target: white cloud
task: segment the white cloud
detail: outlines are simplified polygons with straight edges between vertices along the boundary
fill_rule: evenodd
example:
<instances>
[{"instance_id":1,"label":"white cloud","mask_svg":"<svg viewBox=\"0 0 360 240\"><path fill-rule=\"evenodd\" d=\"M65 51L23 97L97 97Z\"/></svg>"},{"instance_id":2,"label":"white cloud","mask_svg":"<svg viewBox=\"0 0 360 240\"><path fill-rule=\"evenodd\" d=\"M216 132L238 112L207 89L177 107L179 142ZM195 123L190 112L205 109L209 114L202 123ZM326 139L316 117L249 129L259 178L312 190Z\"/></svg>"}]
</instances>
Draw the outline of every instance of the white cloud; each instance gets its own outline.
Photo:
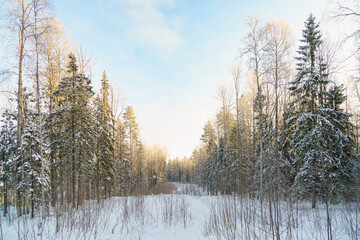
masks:
<instances>
[{"instance_id":1,"label":"white cloud","mask_svg":"<svg viewBox=\"0 0 360 240\"><path fill-rule=\"evenodd\" d=\"M123 3L126 8L125 12L128 18L129 27L127 26L126 30L129 37L137 42L141 47L150 48L163 53L175 50L180 44L182 40L179 31L181 20L178 16L166 16L160 8L163 6L169 7L173 4L172 1L162 0L122 0L119 2Z\"/></svg>"}]
</instances>

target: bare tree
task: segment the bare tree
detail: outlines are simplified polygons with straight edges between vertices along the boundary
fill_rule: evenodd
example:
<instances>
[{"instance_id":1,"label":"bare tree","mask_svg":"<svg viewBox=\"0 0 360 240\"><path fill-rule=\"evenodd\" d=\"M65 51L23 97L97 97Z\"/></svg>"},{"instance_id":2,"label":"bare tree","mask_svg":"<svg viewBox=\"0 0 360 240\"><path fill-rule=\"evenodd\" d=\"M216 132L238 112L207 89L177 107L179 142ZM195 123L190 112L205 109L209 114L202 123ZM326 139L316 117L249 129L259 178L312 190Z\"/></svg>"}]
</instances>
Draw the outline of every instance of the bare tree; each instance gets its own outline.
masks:
<instances>
[{"instance_id":1,"label":"bare tree","mask_svg":"<svg viewBox=\"0 0 360 240\"><path fill-rule=\"evenodd\" d=\"M9 21L6 26L10 32L15 33L11 37L10 42L15 44L15 46L12 46L17 60L16 66L17 70L16 74L17 76L17 144L20 149L21 146L21 140L25 125L23 87L24 65L25 56L26 56L28 48L28 43L33 35L32 29L33 25L32 13L33 9L33 3L31 0L30 2L23 0L16 0L18 1L8 2L8 9ZM18 216L22 216L21 205L21 194L19 188L16 191L16 200L17 212ZM19 176L16 180L18 184L20 181Z\"/></svg>"},{"instance_id":2,"label":"bare tree","mask_svg":"<svg viewBox=\"0 0 360 240\"><path fill-rule=\"evenodd\" d=\"M357 0L348 0L350 1L345 1L341 2L337 0L336 5L337 10L336 11L332 11L330 12L330 16L338 20L347 20L349 25L355 26L351 33L347 33L343 39L343 43L344 42L351 40L355 40L356 42L359 40L360 32L360 6ZM357 43L355 50L352 55L347 58L350 58L356 55L360 50L360 48Z\"/></svg>"},{"instance_id":3,"label":"bare tree","mask_svg":"<svg viewBox=\"0 0 360 240\"><path fill-rule=\"evenodd\" d=\"M237 125L238 129L240 125L239 118L239 103L240 85L241 69L240 64L236 63L238 64L234 64L232 70L232 76L234 84L235 92L236 113L236 120Z\"/></svg>"},{"instance_id":4,"label":"bare tree","mask_svg":"<svg viewBox=\"0 0 360 240\"><path fill-rule=\"evenodd\" d=\"M76 51L77 61L78 59L79 71L80 73L84 74L88 73L91 77L91 70L93 66L91 59L92 55L87 53L86 49L85 51L81 46L79 46Z\"/></svg>"},{"instance_id":5,"label":"bare tree","mask_svg":"<svg viewBox=\"0 0 360 240\"><path fill-rule=\"evenodd\" d=\"M42 43L40 46L41 58L41 62L43 66L41 73L43 77L42 82L44 98L44 103L48 112L51 113L54 109L58 100L53 95L53 93L56 89L62 77L66 75L65 67L67 62L67 58L69 50L68 40L66 38L64 27L53 16L45 19L47 26L51 26L44 33L42 37ZM60 206L63 206L64 202L64 168L63 164L57 165L57 147L50 147L49 159L50 177L50 187L51 191L50 195L51 201L51 206L54 208L58 200L58 194L60 197ZM51 135L48 140L52 143L55 137Z\"/></svg>"},{"instance_id":6,"label":"bare tree","mask_svg":"<svg viewBox=\"0 0 360 240\"><path fill-rule=\"evenodd\" d=\"M280 204L278 195L280 194L279 190L281 189L280 185L281 181L280 172L280 158L279 154L280 150L278 145L279 119L279 109L280 89L288 79L289 75L289 69L291 61L289 57L290 56L291 42L290 30L289 26L282 22L283 21L277 22L272 21L267 23L266 28L267 56L267 74L270 79L269 83L274 87L274 100L275 130L273 142L274 142L274 151L275 155L273 163L274 163L274 171L270 171L268 176L269 188L269 208L271 229L273 230L273 239L280 239Z\"/></svg>"},{"instance_id":7,"label":"bare tree","mask_svg":"<svg viewBox=\"0 0 360 240\"><path fill-rule=\"evenodd\" d=\"M272 21L266 24L267 32L266 30L267 52L267 58L268 68L267 73L270 75L272 82L271 82L274 87L275 100L274 104L275 110L275 139L279 138L278 137L279 115L279 109L280 87L284 85L284 81L286 81L289 76L289 70L291 62L290 57L291 44L292 44L290 32L290 27L286 24L281 21L277 22Z\"/></svg>"},{"instance_id":8,"label":"bare tree","mask_svg":"<svg viewBox=\"0 0 360 240\"><path fill-rule=\"evenodd\" d=\"M40 44L42 44L42 37L49 27L47 19L48 18L47 7L48 7L47 0L34 0L32 4L33 4L33 39L35 58L35 80L34 78L36 89L36 99L37 121L37 128L39 132L39 143L40 141L39 151L41 158L41 179L44 179L44 168L45 166L43 154L42 143L43 136L42 135L42 118L40 102L41 95L40 88L40 69L39 69L41 49L40 48ZM46 205L45 196L45 190L43 184L41 187L42 217L45 218L45 209L46 211L45 203ZM34 217L34 204L32 200L31 207L31 216ZM33 192L30 194L34 194Z\"/></svg>"},{"instance_id":9,"label":"bare tree","mask_svg":"<svg viewBox=\"0 0 360 240\"><path fill-rule=\"evenodd\" d=\"M216 97L221 103L221 108L217 116L217 120L218 130L219 136L223 136L228 140L231 128L233 125L233 116L231 113L231 108L233 99L232 98L230 90L224 83L220 83L217 90Z\"/></svg>"},{"instance_id":10,"label":"bare tree","mask_svg":"<svg viewBox=\"0 0 360 240\"><path fill-rule=\"evenodd\" d=\"M245 47L241 50L240 55L241 57L246 56L248 59L249 66L254 72L254 79L255 77L257 91L256 96L257 96L254 100L254 104L253 108L255 113L255 99L262 96L262 82L261 78L265 73L263 62L266 56L267 45L265 40L266 34L266 29L261 23L259 16L255 15L248 18L247 26L249 31L247 36L245 39ZM263 138L264 129L263 122L264 122L263 115L263 108L261 102L258 111L259 111L257 120L259 124L259 129L257 138L255 135L255 124L254 126L253 147L255 152L256 139L259 139L259 153L260 173L259 171L260 179L260 197L262 202L263 180L263 167L264 161L263 157L264 153Z\"/></svg>"},{"instance_id":11,"label":"bare tree","mask_svg":"<svg viewBox=\"0 0 360 240\"><path fill-rule=\"evenodd\" d=\"M236 158L238 159L239 163L239 172L241 172L243 164L242 163L243 160L241 155L242 153L240 145L241 145L241 134L240 111L239 107L240 99L240 85L241 71L241 67L239 63L233 65L232 72L232 76L234 84L235 92L236 113L236 135L237 133L236 142ZM239 185L240 187L243 183L242 178L243 178L243 174L239 174L240 178L239 181Z\"/></svg>"}]
</instances>

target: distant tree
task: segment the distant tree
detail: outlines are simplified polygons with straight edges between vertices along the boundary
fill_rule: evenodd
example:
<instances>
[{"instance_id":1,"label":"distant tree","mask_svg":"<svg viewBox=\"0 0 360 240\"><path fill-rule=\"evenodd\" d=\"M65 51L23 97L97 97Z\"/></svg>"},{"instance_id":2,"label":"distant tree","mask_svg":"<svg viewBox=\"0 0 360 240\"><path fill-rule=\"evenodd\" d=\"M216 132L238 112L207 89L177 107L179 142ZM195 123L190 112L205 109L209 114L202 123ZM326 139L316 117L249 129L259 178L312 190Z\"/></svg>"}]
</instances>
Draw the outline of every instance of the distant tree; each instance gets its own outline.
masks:
<instances>
[{"instance_id":1,"label":"distant tree","mask_svg":"<svg viewBox=\"0 0 360 240\"><path fill-rule=\"evenodd\" d=\"M143 190L147 188L148 182L146 174L146 167L145 151L144 146L141 142L137 145L136 154L134 165L134 173L135 189Z\"/></svg>"},{"instance_id":2,"label":"distant tree","mask_svg":"<svg viewBox=\"0 0 360 240\"><path fill-rule=\"evenodd\" d=\"M200 140L205 144L208 153L209 153L213 150L216 143L216 133L214 128L213 127L211 122L209 121L208 121L203 128L203 133Z\"/></svg>"},{"instance_id":3,"label":"distant tree","mask_svg":"<svg viewBox=\"0 0 360 240\"><path fill-rule=\"evenodd\" d=\"M166 163L168 156L167 150L157 145L147 148L145 155L146 155L147 175L148 183L150 188L154 187L156 184L161 183L165 180L165 173Z\"/></svg>"},{"instance_id":4,"label":"distant tree","mask_svg":"<svg viewBox=\"0 0 360 240\"><path fill-rule=\"evenodd\" d=\"M220 101L221 105L220 111L217 113L216 118L216 124L218 132L218 137L222 136L223 137L225 136L226 140L229 136L231 131L231 128L235 125L235 121L234 116L231 112L232 98L230 92L230 90L224 85L222 84L218 86L217 93L217 99Z\"/></svg>"},{"instance_id":5,"label":"distant tree","mask_svg":"<svg viewBox=\"0 0 360 240\"><path fill-rule=\"evenodd\" d=\"M134 113L133 108L130 106L128 106L125 111L123 116L124 120L124 123L126 130L128 140L129 148L129 156L130 160L132 160L134 156L135 148L136 145L138 140L138 124L136 121L136 117Z\"/></svg>"},{"instance_id":6,"label":"distant tree","mask_svg":"<svg viewBox=\"0 0 360 240\"><path fill-rule=\"evenodd\" d=\"M138 128L138 124L136 121L136 117L132 107L128 106L125 111L123 115L125 131L126 140L128 145L128 151L129 151L127 160L126 158L123 166L126 170L126 176L130 176L127 178L130 178L130 182L126 183L129 192L133 190L133 166L135 158L136 151L136 147L138 143L138 133L139 129Z\"/></svg>"}]
</instances>

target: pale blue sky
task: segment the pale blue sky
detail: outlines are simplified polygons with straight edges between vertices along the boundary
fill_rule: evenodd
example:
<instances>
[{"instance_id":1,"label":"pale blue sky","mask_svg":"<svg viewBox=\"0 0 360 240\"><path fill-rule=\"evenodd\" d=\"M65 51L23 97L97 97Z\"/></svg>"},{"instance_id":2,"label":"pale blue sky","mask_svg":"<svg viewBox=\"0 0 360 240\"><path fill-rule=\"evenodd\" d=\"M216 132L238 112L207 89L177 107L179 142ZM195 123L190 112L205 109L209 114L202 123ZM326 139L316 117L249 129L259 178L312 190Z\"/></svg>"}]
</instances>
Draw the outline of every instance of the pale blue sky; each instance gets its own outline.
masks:
<instances>
[{"instance_id":1,"label":"pale blue sky","mask_svg":"<svg viewBox=\"0 0 360 240\"><path fill-rule=\"evenodd\" d=\"M94 0L80 1L68 0L54 1L56 15L70 32L73 43L78 44L92 54L95 64L93 70L93 84L97 85L102 71L106 70L111 83L121 91L126 103L133 106L141 129L141 135L147 144L157 143L166 147L171 157L190 156L202 133L202 128L206 121L212 118L219 105L214 97L218 82L231 80L230 69L238 54L242 38L246 35L245 18L258 13L264 21L272 19L278 20L282 19L291 26L296 41L300 36L303 23L311 11L320 20L328 2L324 0L277 0L265 1L213 0L112 0L108 1Z\"/></svg>"}]
</instances>

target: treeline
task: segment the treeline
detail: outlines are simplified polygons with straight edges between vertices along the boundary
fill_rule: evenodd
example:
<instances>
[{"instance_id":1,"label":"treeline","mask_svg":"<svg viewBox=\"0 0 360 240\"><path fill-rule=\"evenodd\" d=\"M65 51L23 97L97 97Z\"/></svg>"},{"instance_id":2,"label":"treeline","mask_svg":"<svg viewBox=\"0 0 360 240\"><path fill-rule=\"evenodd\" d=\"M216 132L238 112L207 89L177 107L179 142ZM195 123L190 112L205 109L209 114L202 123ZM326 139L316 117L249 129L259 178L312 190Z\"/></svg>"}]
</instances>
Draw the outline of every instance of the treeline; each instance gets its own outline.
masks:
<instances>
[{"instance_id":1,"label":"treeline","mask_svg":"<svg viewBox=\"0 0 360 240\"><path fill-rule=\"evenodd\" d=\"M190 183L194 182L195 178L195 166L193 160L195 159L191 158L187 158L185 157L181 159L177 158L173 159L167 163L166 168L166 176L167 180L174 182L179 182Z\"/></svg>"},{"instance_id":2,"label":"treeline","mask_svg":"<svg viewBox=\"0 0 360 240\"><path fill-rule=\"evenodd\" d=\"M132 106L123 107L116 97L104 70L99 93L93 91L89 74L91 69L90 58L80 49L74 50L66 37L64 28L49 10L48 2L44 0L34 0L32 1L7 1L8 13L7 31L10 41L9 63L13 64L5 72L8 81L17 81L17 91L10 91L9 108L4 110L1 119L0 152L1 174L1 190L4 216L9 212L9 206L16 206L18 216L31 213L31 218L41 211L43 217L47 215L50 206L59 211L70 208L78 208L86 200L95 199L99 201L115 195L126 195L152 187L164 179L167 151L159 146L145 147L139 136L139 128ZM14 104L16 108L10 108Z\"/></svg>"},{"instance_id":3,"label":"treeline","mask_svg":"<svg viewBox=\"0 0 360 240\"><path fill-rule=\"evenodd\" d=\"M323 37L319 25L311 13L305 22L294 65L292 43L289 27L283 22L269 22L263 25L258 16L249 17L247 24L248 32L240 55L249 65L249 71L246 78L250 91L241 91L240 86L246 85L239 65L235 65L232 72L233 80L233 88L219 86L217 96L222 104L214 121L210 121L204 126L201 138L202 145L195 149L191 158L170 162L167 171L167 179L195 182L207 189L210 194L226 194L235 193L269 201L269 212L273 214L270 221L279 221L280 201L286 200L291 205L294 200L310 200L314 208L319 201L327 204L342 201L359 201L360 172L357 116L356 112L350 113L351 103L347 98L344 86L338 84L332 73L334 55L331 55L334 51Z\"/></svg>"}]
</instances>

